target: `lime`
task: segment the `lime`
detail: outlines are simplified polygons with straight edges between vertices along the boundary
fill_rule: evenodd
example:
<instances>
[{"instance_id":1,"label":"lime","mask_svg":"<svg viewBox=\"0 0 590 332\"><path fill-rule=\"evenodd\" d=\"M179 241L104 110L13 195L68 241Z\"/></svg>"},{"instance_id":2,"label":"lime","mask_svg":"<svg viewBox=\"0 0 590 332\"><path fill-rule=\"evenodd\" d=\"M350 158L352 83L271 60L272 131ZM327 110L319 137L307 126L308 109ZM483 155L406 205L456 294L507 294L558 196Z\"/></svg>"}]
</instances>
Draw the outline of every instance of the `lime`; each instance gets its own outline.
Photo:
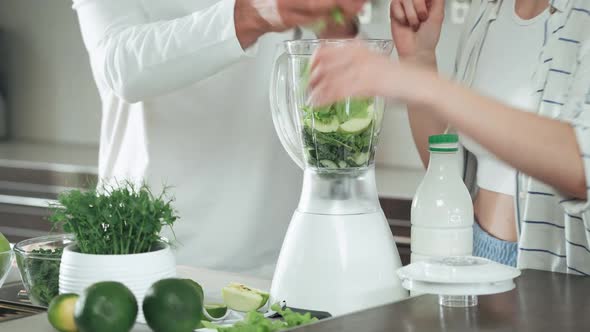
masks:
<instances>
[{"instance_id":1,"label":"lime","mask_svg":"<svg viewBox=\"0 0 590 332\"><path fill-rule=\"evenodd\" d=\"M247 312L259 309L265 305L269 298L269 293L237 283L231 283L231 284L223 288L222 291L223 300L228 307L236 311Z\"/></svg>"},{"instance_id":2,"label":"lime","mask_svg":"<svg viewBox=\"0 0 590 332\"><path fill-rule=\"evenodd\" d=\"M202 290L199 291L200 286L196 288L194 282L189 282L185 279L173 279L163 279L153 284L147 292L143 302L143 310L146 321L150 328L155 332L190 332L199 327L202 319L203 301Z\"/></svg>"},{"instance_id":3,"label":"lime","mask_svg":"<svg viewBox=\"0 0 590 332\"><path fill-rule=\"evenodd\" d=\"M76 303L79 297L77 294L63 294L55 297L50 303L48 309L48 320L55 329L61 332L78 332L74 318L74 311Z\"/></svg>"},{"instance_id":4,"label":"lime","mask_svg":"<svg viewBox=\"0 0 590 332\"><path fill-rule=\"evenodd\" d=\"M5 252L11 250L9 241L6 238L1 232L0 235L0 253Z\"/></svg>"},{"instance_id":5,"label":"lime","mask_svg":"<svg viewBox=\"0 0 590 332\"><path fill-rule=\"evenodd\" d=\"M7 273L10 267L11 261L11 253L3 254L11 250L9 241L4 236L1 232L0 234L0 279Z\"/></svg>"},{"instance_id":6,"label":"lime","mask_svg":"<svg viewBox=\"0 0 590 332\"><path fill-rule=\"evenodd\" d=\"M205 303L204 308L211 317L217 319L224 317L226 314L228 309L226 305L220 304L206 304Z\"/></svg>"},{"instance_id":7,"label":"lime","mask_svg":"<svg viewBox=\"0 0 590 332\"><path fill-rule=\"evenodd\" d=\"M86 288L76 303L74 315L76 324L80 332L94 332L98 331L121 332L128 332L134 326L138 310L137 302L132 292L124 285L118 282L100 282Z\"/></svg>"},{"instance_id":8,"label":"lime","mask_svg":"<svg viewBox=\"0 0 590 332\"><path fill-rule=\"evenodd\" d=\"M200 284L195 281L191 279L183 279L188 282L195 287L200 294L202 299L204 300L204 293L202 288Z\"/></svg>"}]
</instances>

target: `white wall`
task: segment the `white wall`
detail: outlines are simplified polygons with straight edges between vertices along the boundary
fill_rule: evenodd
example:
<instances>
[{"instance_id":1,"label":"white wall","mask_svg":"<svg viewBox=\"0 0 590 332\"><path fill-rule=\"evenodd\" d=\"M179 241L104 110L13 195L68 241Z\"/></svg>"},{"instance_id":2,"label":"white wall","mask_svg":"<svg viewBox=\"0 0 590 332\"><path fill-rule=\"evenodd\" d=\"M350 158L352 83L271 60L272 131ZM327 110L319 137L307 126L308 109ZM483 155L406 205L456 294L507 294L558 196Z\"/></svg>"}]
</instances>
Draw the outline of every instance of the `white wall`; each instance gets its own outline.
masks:
<instances>
[{"instance_id":1,"label":"white wall","mask_svg":"<svg viewBox=\"0 0 590 332\"><path fill-rule=\"evenodd\" d=\"M100 102L90 69L86 52L83 46L75 13L71 7L71 0L0 0L0 85L7 96L8 105L12 115L12 137L21 140L68 143L97 144L100 124Z\"/></svg>"}]
</instances>

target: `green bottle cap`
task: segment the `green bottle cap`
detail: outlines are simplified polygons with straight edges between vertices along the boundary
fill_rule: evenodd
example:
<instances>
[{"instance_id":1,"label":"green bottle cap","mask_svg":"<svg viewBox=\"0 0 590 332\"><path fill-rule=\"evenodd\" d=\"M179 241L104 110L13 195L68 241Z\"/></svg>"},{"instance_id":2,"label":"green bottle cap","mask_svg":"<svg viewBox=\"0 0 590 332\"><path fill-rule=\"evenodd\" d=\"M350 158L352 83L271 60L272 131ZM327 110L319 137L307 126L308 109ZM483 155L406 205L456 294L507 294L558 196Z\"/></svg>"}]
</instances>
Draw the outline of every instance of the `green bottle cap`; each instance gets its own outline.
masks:
<instances>
[{"instance_id":1,"label":"green bottle cap","mask_svg":"<svg viewBox=\"0 0 590 332\"><path fill-rule=\"evenodd\" d=\"M454 143L458 143L459 140L458 135L454 134L443 134L439 135L433 135L429 137L429 144L435 144Z\"/></svg>"},{"instance_id":2,"label":"green bottle cap","mask_svg":"<svg viewBox=\"0 0 590 332\"><path fill-rule=\"evenodd\" d=\"M458 135L454 134L442 134L440 135L434 135L429 137L429 150L432 152L454 152L458 151L458 144L459 140Z\"/></svg>"}]
</instances>

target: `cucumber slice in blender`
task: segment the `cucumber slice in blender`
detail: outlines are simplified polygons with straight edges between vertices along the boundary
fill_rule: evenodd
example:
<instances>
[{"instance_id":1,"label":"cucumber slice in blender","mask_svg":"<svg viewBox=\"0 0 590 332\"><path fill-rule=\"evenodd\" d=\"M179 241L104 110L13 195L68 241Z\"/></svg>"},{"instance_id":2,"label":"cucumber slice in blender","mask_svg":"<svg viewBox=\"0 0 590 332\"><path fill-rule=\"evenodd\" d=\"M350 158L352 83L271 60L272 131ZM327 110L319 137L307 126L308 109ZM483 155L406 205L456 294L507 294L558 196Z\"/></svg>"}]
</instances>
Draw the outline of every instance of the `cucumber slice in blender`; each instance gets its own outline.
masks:
<instances>
[{"instance_id":1,"label":"cucumber slice in blender","mask_svg":"<svg viewBox=\"0 0 590 332\"><path fill-rule=\"evenodd\" d=\"M236 311L247 312L257 310L265 305L269 298L269 294L263 291L245 286L245 285L237 283L232 283L222 289L222 295L224 302L227 306L229 308Z\"/></svg>"},{"instance_id":2,"label":"cucumber slice in blender","mask_svg":"<svg viewBox=\"0 0 590 332\"><path fill-rule=\"evenodd\" d=\"M320 160L319 162L322 167L330 169L337 169L339 168L337 164L334 162L330 160Z\"/></svg>"},{"instance_id":3,"label":"cucumber slice in blender","mask_svg":"<svg viewBox=\"0 0 590 332\"><path fill-rule=\"evenodd\" d=\"M305 125L314 130L324 133L328 133L337 131L340 125L339 121L336 117L332 117L327 121L316 120L312 122L311 118L305 120Z\"/></svg>"},{"instance_id":4,"label":"cucumber slice in blender","mask_svg":"<svg viewBox=\"0 0 590 332\"><path fill-rule=\"evenodd\" d=\"M372 104L367 109L367 113L365 117L359 118L353 118L341 124L340 125L339 129L343 132L354 134L362 132L371 126L374 116L374 109Z\"/></svg>"},{"instance_id":5,"label":"cucumber slice in blender","mask_svg":"<svg viewBox=\"0 0 590 332\"><path fill-rule=\"evenodd\" d=\"M352 159L356 165L361 166L365 166L369 159L369 153L367 152L361 152L355 154Z\"/></svg>"}]
</instances>

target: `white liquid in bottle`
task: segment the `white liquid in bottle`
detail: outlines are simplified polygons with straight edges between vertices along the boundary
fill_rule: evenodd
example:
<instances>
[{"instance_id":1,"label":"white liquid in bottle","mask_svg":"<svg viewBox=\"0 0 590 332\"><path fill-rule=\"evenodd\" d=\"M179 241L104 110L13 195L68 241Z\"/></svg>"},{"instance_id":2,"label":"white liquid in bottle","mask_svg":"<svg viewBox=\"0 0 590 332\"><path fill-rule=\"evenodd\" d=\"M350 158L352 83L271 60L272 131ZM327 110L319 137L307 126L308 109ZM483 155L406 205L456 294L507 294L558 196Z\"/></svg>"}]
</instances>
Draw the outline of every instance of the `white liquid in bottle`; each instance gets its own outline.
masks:
<instances>
[{"instance_id":1,"label":"white liquid in bottle","mask_svg":"<svg viewBox=\"0 0 590 332\"><path fill-rule=\"evenodd\" d=\"M426 174L420 185L412 202L411 217L411 263L434 257L471 255L473 246L473 226L474 216L472 199L462 179L458 157L458 135L438 135L429 137L430 161Z\"/></svg>"}]
</instances>

